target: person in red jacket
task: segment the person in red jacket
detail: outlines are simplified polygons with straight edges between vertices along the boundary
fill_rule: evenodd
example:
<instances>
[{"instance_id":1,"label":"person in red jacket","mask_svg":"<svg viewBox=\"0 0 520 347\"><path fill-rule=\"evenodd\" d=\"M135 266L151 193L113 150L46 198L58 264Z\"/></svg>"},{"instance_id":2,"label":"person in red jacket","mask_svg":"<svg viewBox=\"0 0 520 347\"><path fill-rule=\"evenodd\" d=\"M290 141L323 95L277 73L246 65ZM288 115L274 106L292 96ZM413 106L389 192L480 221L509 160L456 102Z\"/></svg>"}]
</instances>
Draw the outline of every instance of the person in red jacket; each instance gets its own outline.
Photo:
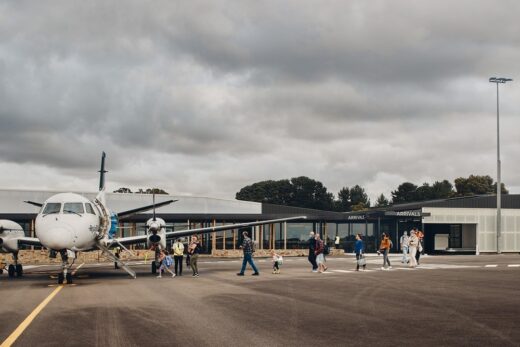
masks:
<instances>
[{"instance_id":1,"label":"person in red jacket","mask_svg":"<svg viewBox=\"0 0 520 347\"><path fill-rule=\"evenodd\" d=\"M383 267L380 269L384 270L391 269L392 267L389 260L388 256L391 246L391 242L389 236L385 233L383 233L381 238L381 242L379 252L384 254L383 255Z\"/></svg>"}]
</instances>

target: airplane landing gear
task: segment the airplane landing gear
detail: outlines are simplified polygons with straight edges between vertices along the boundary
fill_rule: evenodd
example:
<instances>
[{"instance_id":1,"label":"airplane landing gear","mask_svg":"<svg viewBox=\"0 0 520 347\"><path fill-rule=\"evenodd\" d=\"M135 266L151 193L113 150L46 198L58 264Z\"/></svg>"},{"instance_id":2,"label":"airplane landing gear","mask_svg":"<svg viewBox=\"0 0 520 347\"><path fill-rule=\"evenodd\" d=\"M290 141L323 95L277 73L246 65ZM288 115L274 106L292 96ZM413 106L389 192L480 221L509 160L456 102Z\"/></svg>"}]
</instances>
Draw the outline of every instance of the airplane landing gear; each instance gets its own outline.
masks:
<instances>
[{"instance_id":1,"label":"airplane landing gear","mask_svg":"<svg viewBox=\"0 0 520 347\"><path fill-rule=\"evenodd\" d=\"M23 268L22 264L19 264L18 261L18 253L14 251L13 256L14 264L10 264L8 267L8 276L11 278L18 277L22 277L23 275Z\"/></svg>"},{"instance_id":2,"label":"airplane landing gear","mask_svg":"<svg viewBox=\"0 0 520 347\"><path fill-rule=\"evenodd\" d=\"M72 277L71 273L68 272L69 269L68 258L67 250L61 250L60 253L62 259L61 272L58 276L58 284L63 284L65 279L67 284L72 284Z\"/></svg>"}]
</instances>

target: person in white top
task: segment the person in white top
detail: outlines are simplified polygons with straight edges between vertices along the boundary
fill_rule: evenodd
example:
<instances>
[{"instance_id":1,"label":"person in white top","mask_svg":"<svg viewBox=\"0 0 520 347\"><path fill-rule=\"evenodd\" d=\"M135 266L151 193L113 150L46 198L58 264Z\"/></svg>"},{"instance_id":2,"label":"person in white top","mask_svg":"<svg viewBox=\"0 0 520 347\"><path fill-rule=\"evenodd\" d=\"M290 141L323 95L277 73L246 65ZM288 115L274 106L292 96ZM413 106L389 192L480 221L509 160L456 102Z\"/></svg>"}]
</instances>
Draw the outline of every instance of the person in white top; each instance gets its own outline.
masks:
<instances>
[{"instance_id":1,"label":"person in white top","mask_svg":"<svg viewBox=\"0 0 520 347\"><path fill-rule=\"evenodd\" d=\"M410 267L415 268L417 265L416 257L415 257L417 252L417 248L419 244L419 239L416 234L414 229L410 232L409 243L410 260L409 265Z\"/></svg>"},{"instance_id":2,"label":"person in white top","mask_svg":"<svg viewBox=\"0 0 520 347\"><path fill-rule=\"evenodd\" d=\"M280 268L279 268L283 261L283 260L282 256L278 254L273 250L272 249L271 253L273 264L273 274L280 274Z\"/></svg>"},{"instance_id":3,"label":"person in white top","mask_svg":"<svg viewBox=\"0 0 520 347\"><path fill-rule=\"evenodd\" d=\"M402 251L403 255L401 262L404 263L408 263L407 255L409 251L409 239L407 231L404 231L404 232L400 239L400 247Z\"/></svg>"}]
</instances>

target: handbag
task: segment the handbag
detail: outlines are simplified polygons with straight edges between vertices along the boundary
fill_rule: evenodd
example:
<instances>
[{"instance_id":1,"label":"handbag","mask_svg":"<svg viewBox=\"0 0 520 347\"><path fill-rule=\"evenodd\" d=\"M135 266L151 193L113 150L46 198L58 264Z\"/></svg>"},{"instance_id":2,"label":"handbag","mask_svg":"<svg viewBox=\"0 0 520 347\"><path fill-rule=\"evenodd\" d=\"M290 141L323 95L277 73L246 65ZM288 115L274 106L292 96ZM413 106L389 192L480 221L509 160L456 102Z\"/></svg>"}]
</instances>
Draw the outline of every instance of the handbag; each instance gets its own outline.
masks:
<instances>
[{"instance_id":1,"label":"handbag","mask_svg":"<svg viewBox=\"0 0 520 347\"><path fill-rule=\"evenodd\" d=\"M358 260L357 259L357 264L360 266L365 266L366 264L366 260L364 256L362 254Z\"/></svg>"}]
</instances>

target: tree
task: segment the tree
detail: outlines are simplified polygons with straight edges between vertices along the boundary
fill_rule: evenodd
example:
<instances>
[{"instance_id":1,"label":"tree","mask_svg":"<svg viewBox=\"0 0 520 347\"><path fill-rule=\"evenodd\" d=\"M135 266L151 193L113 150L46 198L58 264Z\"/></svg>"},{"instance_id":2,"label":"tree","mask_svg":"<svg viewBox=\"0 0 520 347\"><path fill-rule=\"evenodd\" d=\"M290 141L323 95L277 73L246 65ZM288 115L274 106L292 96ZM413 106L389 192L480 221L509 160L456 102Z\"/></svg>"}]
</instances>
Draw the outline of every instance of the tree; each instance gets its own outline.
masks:
<instances>
[{"instance_id":1,"label":"tree","mask_svg":"<svg viewBox=\"0 0 520 347\"><path fill-rule=\"evenodd\" d=\"M116 193L132 193L132 192L129 188L123 187L122 187L118 189L112 192Z\"/></svg>"},{"instance_id":2,"label":"tree","mask_svg":"<svg viewBox=\"0 0 520 347\"><path fill-rule=\"evenodd\" d=\"M134 192L137 194L168 194L167 192L162 189L158 188L149 188L145 189L139 188L138 191Z\"/></svg>"},{"instance_id":3,"label":"tree","mask_svg":"<svg viewBox=\"0 0 520 347\"><path fill-rule=\"evenodd\" d=\"M328 210L332 210L334 206L334 197L332 193L328 192L326 187L320 182L304 176L283 180L275 181L271 180L258 182L242 188L236 195L236 199L241 200L270 203L291 206Z\"/></svg>"},{"instance_id":4,"label":"tree","mask_svg":"<svg viewBox=\"0 0 520 347\"><path fill-rule=\"evenodd\" d=\"M442 182L436 181L432 186L432 194L434 199L443 199L453 197L455 193L453 189L453 185L447 180L440 181Z\"/></svg>"},{"instance_id":5,"label":"tree","mask_svg":"<svg viewBox=\"0 0 520 347\"><path fill-rule=\"evenodd\" d=\"M350 194L351 202L352 206L358 206L358 209L362 204L366 208L370 207L370 201L364 189L358 185L356 185L350 189Z\"/></svg>"},{"instance_id":6,"label":"tree","mask_svg":"<svg viewBox=\"0 0 520 347\"><path fill-rule=\"evenodd\" d=\"M293 188L289 180L285 179L277 181L271 180L258 182L242 188L236 195L236 199L247 201L262 202L283 205L291 205L293 198Z\"/></svg>"},{"instance_id":7,"label":"tree","mask_svg":"<svg viewBox=\"0 0 520 347\"><path fill-rule=\"evenodd\" d=\"M389 201L388 200L384 195L385 194L381 194L377 199L376 202L375 207L384 207L389 205Z\"/></svg>"},{"instance_id":8,"label":"tree","mask_svg":"<svg viewBox=\"0 0 520 347\"><path fill-rule=\"evenodd\" d=\"M467 178L461 177L455 179L455 185L458 196L478 195L491 194L496 193L496 182L494 183L492 178L488 175L484 176L475 175L471 175ZM501 192L508 195L508 191L502 182Z\"/></svg>"},{"instance_id":9,"label":"tree","mask_svg":"<svg viewBox=\"0 0 520 347\"><path fill-rule=\"evenodd\" d=\"M397 190L391 192L392 198L393 203L396 204L401 203L412 202L416 201L416 192L418 187L415 185L409 182L405 182L398 186Z\"/></svg>"},{"instance_id":10,"label":"tree","mask_svg":"<svg viewBox=\"0 0 520 347\"><path fill-rule=\"evenodd\" d=\"M301 175L300 177L291 178L291 184L293 188L293 198L292 205L295 206L326 210L332 210L334 198L333 194L328 192L326 187L320 182Z\"/></svg>"},{"instance_id":11,"label":"tree","mask_svg":"<svg viewBox=\"0 0 520 347\"><path fill-rule=\"evenodd\" d=\"M338 200L335 201L336 208L334 209L337 211L343 212L347 212L352 210L352 206L350 194L350 191L348 187L343 187L338 193Z\"/></svg>"}]
</instances>

